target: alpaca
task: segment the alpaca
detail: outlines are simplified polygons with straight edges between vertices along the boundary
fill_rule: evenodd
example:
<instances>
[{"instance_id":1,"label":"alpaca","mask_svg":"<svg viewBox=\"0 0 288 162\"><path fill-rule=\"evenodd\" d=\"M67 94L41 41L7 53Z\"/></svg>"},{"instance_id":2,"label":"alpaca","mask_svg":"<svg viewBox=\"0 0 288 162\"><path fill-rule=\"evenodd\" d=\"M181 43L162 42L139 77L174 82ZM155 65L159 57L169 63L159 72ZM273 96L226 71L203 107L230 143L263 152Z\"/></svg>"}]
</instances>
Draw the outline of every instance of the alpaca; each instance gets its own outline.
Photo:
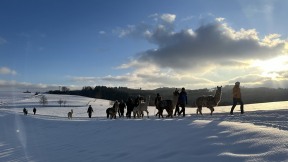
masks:
<instances>
[{"instance_id":1,"label":"alpaca","mask_svg":"<svg viewBox=\"0 0 288 162\"><path fill-rule=\"evenodd\" d=\"M106 110L107 117L108 119L110 114L110 118L111 120L114 116L114 119L116 119L116 115L119 109L119 104L117 100L116 100L113 106L114 107L108 108Z\"/></svg>"},{"instance_id":2,"label":"alpaca","mask_svg":"<svg viewBox=\"0 0 288 162\"><path fill-rule=\"evenodd\" d=\"M168 116L165 117L167 117L171 116L169 117L173 118L173 111L176 106L176 105L178 101L179 92L176 89L173 93L173 99L171 100L164 100L160 102L162 103L156 103L161 105L158 105L164 110L165 108L168 114Z\"/></svg>"},{"instance_id":3,"label":"alpaca","mask_svg":"<svg viewBox=\"0 0 288 162\"><path fill-rule=\"evenodd\" d=\"M210 115L212 115L213 111L214 111L214 107L217 106L221 99L222 92L221 91L222 86L220 87L217 86L217 88L216 92L214 96L206 96L198 97L196 100L195 104L197 107L197 116L198 114L198 110L201 115L202 115L202 107L206 107L210 109L211 111Z\"/></svg>"},{"instance_id":4,"label":"alpaca","mask_svg":"<svg viewBox=\"0 0 288 162\"><path fill-rule=\"evenodd\" d=\"M134 119L136 117L136 113L138 117L141 115L143 119L144 113L142 112L146 111L148 119L149 117L149 113L148 108L150 100L150 96L149 95L146 99L146 102L142 102L136 107L134 107L133 112Z\"/></svg>"},{"instance_id":5,"label":"alpaca","mask_svg":"<svg viewBox=\"0 0 288 162\"><path fill-rule=\"evenodd\" d=\"M68 112L68 119L72 119L73 111L73 109L71 109L71 112Z\"/></svg>"}]
</instances>

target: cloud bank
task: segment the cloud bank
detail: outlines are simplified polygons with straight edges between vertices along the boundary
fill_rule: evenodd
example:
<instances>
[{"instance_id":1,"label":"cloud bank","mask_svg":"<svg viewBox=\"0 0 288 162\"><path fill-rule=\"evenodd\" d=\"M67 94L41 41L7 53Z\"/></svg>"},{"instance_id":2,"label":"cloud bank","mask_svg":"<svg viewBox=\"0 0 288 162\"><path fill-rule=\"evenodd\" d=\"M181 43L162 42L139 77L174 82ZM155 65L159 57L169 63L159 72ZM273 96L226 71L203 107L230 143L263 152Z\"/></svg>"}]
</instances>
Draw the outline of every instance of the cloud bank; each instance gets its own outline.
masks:
<instances>
[{"instance_id":1,"label":"cloud bank","mask_svg":"<svg viewBox=\"0 0 288 162\"><path fill-rule=\"evenodd\" d=\"M14 70L9 69L11 68L5 67L1 67L0 70L0 74L10 74L15 75L18 73Z\"/></svg>"}]
</instances>

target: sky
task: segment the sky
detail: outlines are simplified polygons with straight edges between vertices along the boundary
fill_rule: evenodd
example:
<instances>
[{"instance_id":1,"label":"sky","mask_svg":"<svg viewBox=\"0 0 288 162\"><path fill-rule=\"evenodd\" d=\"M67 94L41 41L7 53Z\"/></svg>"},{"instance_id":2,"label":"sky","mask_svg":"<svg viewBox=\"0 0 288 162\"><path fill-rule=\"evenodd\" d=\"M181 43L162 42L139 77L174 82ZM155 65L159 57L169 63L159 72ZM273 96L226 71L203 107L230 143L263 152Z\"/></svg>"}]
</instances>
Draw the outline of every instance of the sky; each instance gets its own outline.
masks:
<instances>
[{"instance_id":1,"label":"sky","mask_svg":"<svg viewBox=\"0 0 288 162\"><path fill-rule=\"evenodd\" d=\"M85 1L75 0L44 0L40 1L34 0L23 1L19 0L1 0L0 8L0 91L13 90L35 90L42 91L59 89L59 86L66 86L72 89L80 89L84 86L106 86L113 87L117 86L133 88L152 89L163 87L184 87L189 89L210 88L227 85L231 85L240 80L241 86L254 87L288 88L288 34L287 7L288 1L280 0L269 1L263 0L254 1L244 0L239 1L223 0L216 1L212 0L191 1L187 0L174 1L170 0L149 0L145 1L123 0L89 0Z\"/></svg>"}]
</instances>

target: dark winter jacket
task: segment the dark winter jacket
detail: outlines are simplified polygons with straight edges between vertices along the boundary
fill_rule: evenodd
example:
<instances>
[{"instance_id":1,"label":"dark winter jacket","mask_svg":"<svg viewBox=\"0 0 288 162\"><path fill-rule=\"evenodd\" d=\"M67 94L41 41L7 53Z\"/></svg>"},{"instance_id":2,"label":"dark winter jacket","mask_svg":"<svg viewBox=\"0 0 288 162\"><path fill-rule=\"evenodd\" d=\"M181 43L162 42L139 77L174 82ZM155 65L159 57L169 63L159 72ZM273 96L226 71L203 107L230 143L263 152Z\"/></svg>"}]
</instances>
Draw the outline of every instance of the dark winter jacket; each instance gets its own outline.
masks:
<instances>
[{"instance_id":1,"label":"dark winter jacket","mask_svg":"<svg viewBox=\"0 0 288 162\"><path fill-rule=\"evenodd\" d=\"M126 107L125 103L121 102L119 105L119 108L121 112L124 112L124 108Z\"/></svg>"},{"instance_id":2,"label":"dark winter jacket","mask_svg":"<svg viewBox=\"0 0 288 162\"><path fill-rule=\"evenodd\" d=\"M35 109L34 107L33 112L36 112L36 108Z\"/></svg>"},{"instance_id":3,"label":"dark winter jacket","mask_svg":"<svg viewBox=\"0 0 288 162\"><path fill-rule=\"evenodd\" d=\"M155 104L157 109L161 108L160 107L160 102L162 101L162 97L160 95L156 97L155 98Z\"/></svg>"},{"instance_id":4,"label":"dark winter jacket","mask_svg":"<svg viewBox=\"0 0 288 162\"><path fill-rule=\"evenodd\" d=\"M134 100L130 99L126 102L127 108L128 111L133 111L134 105L133 101Z\"/></svg>"},{"instance_id":5,"label":"dark winter jacket","mask_svg":"<svg viewBox=\"0 0 288 162\"><path fill-rule=\"evenodd\" d=\"M178 99L178 103L181 104L187 104L187 93L184 91L182 91L179 95Z\"/></svg>"},{"instance_id":6,"label":"dark winter jacket","mask_svg":"<svg viewBox=\"0 0 288 162\"><path fill-rule=\"evenodd\" d=\"M87 113L92 114L90 113L94 112L92 107L90 106L87 111Z\"/></svg>"},{"instance_id":7,"label":"dark winter jacket","mask_svg":"<svg viewBox=\"0 0 288 162\"><path fill-rule=\"evenodd\" d=\"M135 99L134 106L136 107L141 103L141 99L142 98L138 97Z\"/></svg>"}]
</instances>

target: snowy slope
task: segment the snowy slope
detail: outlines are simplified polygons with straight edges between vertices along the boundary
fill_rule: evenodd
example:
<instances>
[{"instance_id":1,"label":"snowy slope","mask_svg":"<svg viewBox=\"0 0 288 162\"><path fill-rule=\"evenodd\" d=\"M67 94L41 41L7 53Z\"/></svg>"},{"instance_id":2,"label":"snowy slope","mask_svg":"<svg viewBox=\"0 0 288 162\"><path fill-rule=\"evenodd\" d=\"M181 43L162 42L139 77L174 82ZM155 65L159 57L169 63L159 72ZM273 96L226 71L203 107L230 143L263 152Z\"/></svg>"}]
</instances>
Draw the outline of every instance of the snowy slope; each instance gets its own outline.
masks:
<instances>
[{"instance_id":1,"label":"snowy slope","mask_svg":"<svg viewBox=\"0 0 288 162\"><path fill-rule=\"evenodd\" d=\"M235 116L227 115L230 110L230 106L217 107L213 116L208 115L208 109L203 109L205 114L202 116L195 116L196 108L187 108L189 114L186 118L180 117L159 119L154 116L155 107L149 107L150 116L149 120L146 116L142 119L118 119L114 120L106 119L105 114L106 107L110 107L109 101L105 100L77 96L57 95L46 95L49 102L47 106L39 106L39 97L33 98L22 98L16 101L0 107L0 161L112 161L141 161L145 162L150 161L288 161L288 149L287 145L288 139L288 117L287 102L280 102L245 105L246 114L242 115L239 114L239 105L235 110ZM94 110L93 117L89 119L86 112L89 104L91 104ZM61 107L56 103L60 98L67 101L66 107ZM73 120L67 120L67 114L72 108L74 111ZM29 110L28 116L24 116L22 112L23 106ZM37 107L37 115L32 115L32 108Z\"/></svg>"}]
</instances>

